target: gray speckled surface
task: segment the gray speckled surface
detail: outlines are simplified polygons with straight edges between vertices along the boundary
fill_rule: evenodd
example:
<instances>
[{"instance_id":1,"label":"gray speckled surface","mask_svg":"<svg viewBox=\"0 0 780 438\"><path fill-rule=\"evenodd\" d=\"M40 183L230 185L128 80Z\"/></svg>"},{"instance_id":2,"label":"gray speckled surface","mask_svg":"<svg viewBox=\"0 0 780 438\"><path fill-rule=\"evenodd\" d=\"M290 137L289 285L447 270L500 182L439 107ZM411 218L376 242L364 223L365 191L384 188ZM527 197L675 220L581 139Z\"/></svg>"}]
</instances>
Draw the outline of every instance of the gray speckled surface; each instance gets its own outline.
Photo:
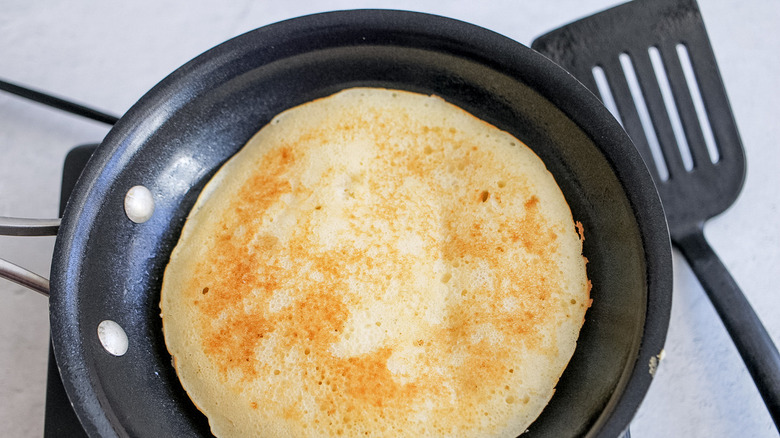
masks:
<instances>
[{"instance_id":1,"label":"gray speckled surface","mask_svg":"<svg viewBox=\"0 0 780 438\"><path fill-rule=\"evenodd\" d=\"M362 7L381 7L431 12L479 24L526 44L547 30L615 4L610 0L518 1L501 0L479 5L474 2L390 1L227 2L218 5L203 1L109 3L4 1L0 24L0 77L61 95L119 115L164 76L194 56L228 38L271 22L312 12ZM780 302L776 282L780 269L780 239L776 224L780 201L780 148L776 145L780 135L775 107L780 98L780 30L780 6L773 0L700 0L700 4L746 149L749 173L741 196L730 210L707 224L706 235L745 292L776 341L780 340ZM778 436L745 369L711 305L682 259L675 253L674 305L664 361L631 429L635 438L665 436L709 437L714 436L774 437ZM62 163L68 150L77 144L99 141L108 130L103 126L0 93L0 216L50 217L57 214ZM45 298L0 279L0 436L31 437L42 436L48 335L48 304ZM0 256L43 273L48 273L53 238L0 238Z\"/></svg>"}]
</instances>

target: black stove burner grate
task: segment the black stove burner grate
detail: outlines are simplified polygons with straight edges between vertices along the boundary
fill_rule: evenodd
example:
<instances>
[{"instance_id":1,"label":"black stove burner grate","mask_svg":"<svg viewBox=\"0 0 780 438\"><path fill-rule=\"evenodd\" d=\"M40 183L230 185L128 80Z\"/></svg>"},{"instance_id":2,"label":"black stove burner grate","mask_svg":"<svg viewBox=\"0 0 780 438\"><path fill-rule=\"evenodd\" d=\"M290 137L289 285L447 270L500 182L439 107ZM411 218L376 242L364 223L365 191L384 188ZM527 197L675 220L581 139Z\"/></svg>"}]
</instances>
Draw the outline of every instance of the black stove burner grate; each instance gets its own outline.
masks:
<instances>
[{"instance_id":1,"label":"black stove burner grate","mask_svg":"<svg viewBox=\"0 0 780 438\"><path fill-rule=\"evenodd\" d=\"M51 438L67 437L72 438L87 438L87 434L82 427L69 400L62 382L58 367L57 367L52 347L50 342L44 425L44 438ZM97 145L91 144L76 147L69 152L64 160L60 204L60 217L62 216L65 206L75 184Z\"/></svg>"}]
</instances>

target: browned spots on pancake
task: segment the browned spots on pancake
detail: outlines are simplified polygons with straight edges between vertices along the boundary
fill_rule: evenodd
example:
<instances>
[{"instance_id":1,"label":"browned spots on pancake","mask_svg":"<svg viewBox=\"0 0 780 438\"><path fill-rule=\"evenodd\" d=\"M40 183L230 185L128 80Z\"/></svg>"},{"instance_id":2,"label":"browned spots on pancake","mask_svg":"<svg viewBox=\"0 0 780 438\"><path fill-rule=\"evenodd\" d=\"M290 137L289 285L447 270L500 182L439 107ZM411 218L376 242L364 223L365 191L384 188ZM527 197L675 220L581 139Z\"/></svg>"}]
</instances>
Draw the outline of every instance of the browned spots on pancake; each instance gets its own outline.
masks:
<instances>
[{"instance_id":1,"label":"browned spots on pancake","mask_svg":"<svg viewBox=\"0 0 780 438\"><path fill-rule=\"evenodd\" d=\"M398 263L392 261L402 259L393 247L375 248L378 252L386 254L387 260L376 260L368 255L371 248L363 249L348 247L332 252L313 252L306 243L309 238L305 234L290 242L291 252L298 255L300 259L312 261L312 268L323 274L323 280L317 284L306 283L313 292L284 313L288 318L279 321L286 334L285 339L280 345L280 350L298 349L313 364L318 364L316 372L301 377L306 388L314 394L319 409L331 415L337 411L354 411L355 419L363 421L373 416L365 410L369 406L380 409L390 404L398 408L420 394L416 385L401 385L393 377L388 369L387 361L393 349L385 348L357 357L336 357L330 351L331 345L343 335L344 325L350 315L345 301L350 300L345 279L350 277L368 285L372 280L369 275L361 274L373 270L377 263Z\"/></svg>"},{"instance_id":2,"label":"browned spots on pancake","mask_svg":"<svg viewBox=\"0 0 780 438\"><path fill-rule=\"evenodd\" d=\"M246 222L251 219L253 213L262 212L268 209L282 194L291 192L291 186L289 180L282 177L295 161L291 146L285 146L269 152L263 163L266 172L254 172L251 177L241 189L234 205L236 216L225 215L226 225L229 229Z\"/></svg>"},{"instance_id":3,"label":"browned spots on pancake","mask_svg":"<svg viewBox=\"0 0 780 438\"><path fill-rule=\"evenodd\" d=\"M209 258L200 262L200 266L209 265L209 269L196 269L197 275L191 279L192 288L201 288L203 298L199 302L204 319L203 323L204 329L209 335L205 336L204 348L215 360L224 372L233 367L240 369L247 375L254 375L256 371L254 350L263 337L274 326L257 313L243 313L242 302L254 293L270 295L278 286L277 272L265 268L261 274L257 267L265 253L276 245L276 238L272 236L261 236L254 247L250 242L251 236L245 234L240 236L234 232L239 226L246 223L257 213L267 210L281 195L290 191L290 183L282 177L294 160L290 147L284 147L270 152L266 161L268 172L257 172L242 188L233 208L228 209L222 217L222 233L215 236L214 245L209 252Z\"/></svg>"},{"instance_id":4,"label":"browned spots on pancake","mask_svg":"<svg viewBox=\"0 0 780 438\"><path fill-rule=\"evenodd\" d=\"M498 310L496 301L486 298L495 292L484 289L470 290L461 306L467 313L456 317L448 323L452 327L450 335L456 338L467 338L476 330L476 326L485 321L491 321L496 331L510 343L520 338L528 348L541 349L545 333L539 331L540 322L552 317L555 308L547 299L554 293L560 293L560 273L554 262L553 254L557 251L557 235L546 222L539 209L539 200L535 195L524 202L526 210L524 215L519 217L494 215L480 221L474 221L473 217L460 209L454 208L446 213L445 232L447 240L443 248L444 258L448 260L471 260L483 263L488 271L501 274L495 281L508 280L509 288L500 291L501 296L518 298L520 303L517 311L508 313ZM530 256L523 270L507 270L501 268L511 263L511 245L520 245ZM470 348L469 357L502 357L502 345L492 345L482 342ZM480 374L475 378L488 382L501 378L502 370L476 367ZM506 248L495 242L507 242ZM533 301L527 297L537 297Z\"/></svg>"},{"instance_id":5,"label":"browned spots on pancake","mask_svg":"<svg viewBox=\"0 0 780 438\"><path fill-rule=\"evenodd\" d=\"M433 341L448 344L447 355L465 353L464 363L454 369L455 375L453 382L457 387L457 392L471 399L483 399L490 395L484 388L494 387L499 382L504 381L506 376L505 367L508 356L506 346L513 344L512 333L508 333L516 323L515 318L501 318L501 314L495 310L479 304L479 300L471 300L463 306L451 309L447 325ZM504 336L504 342L493 344L486 338L473 343L464 341L473 337L480 324L490 323L496 330ZM465 307L470 305L474 307L469 309Z\"/></svg>"},{"instance_id":6,"label":"browned spots on pancake","mask_svg":"<svg viewBox=\"0 0 780 438\"><path fill-rule=\"evenodd\" d=\"M507 356L504 349L488 348L483 344L488 344L488 341L480 341L477 345L473 347L462 366L457 369L458 377L456 380L458 383L458 392L461 394L468 394L468 398L474 403L480 403L485 401L491 393L484 388L496 388L499 382L505 381L506 374L504 361Z\"/></svg>"},{"instance_id":7,"label":"browned spots on pancake","mask_svg":"<svg viewBox=\"0 0 780 438\"><path fill-rule=\"evenodd\" d=\"M254 255L250 254L247 247L237 239L223 238L217 238L215 247L212 252L212 259L200 261L201 265L209 264L217 275L209 275L198 269L199 274L191 279L192 288L203 288L203 285L209 285L207 294L201 294L202 311L207 318L212 320L217 318L223 311L234 307L255 288L261 288L272 289L274 284L273 278L267 278L259 279L254 268Z\"/></svg>"},{"instance_id":8,"label":"browned spots on pancake","mask_svg":"<svg viewBox=\"0 0 780 438\"><path fill-rule=\"evenodd\" d=\"M314 394L318 409L328 416L338 416L341 423L348 428L350 424L368 425L380 418L389 419L394 418L397 424L403 424L414 412L413 406L427 400L434 400L441 395L442 378L430 376L428 378L407 383L402 383L388 370L388 361L393 352L392 348L384 347L367 354L346 358L340 358L326 354L316 358L317 367L314 372L304 378L304 384L310 393ZM419 366L426 367L431 365L423 362Z\"/></svg>"},{"instance_id":9,"label":"browned spots on pancake","mask_svg":"<svg viewBox=\"0 0 780 438\"><path fill-rule=\"evenodd\" d=\"M233 311L228 321L208 337L204 345L204 350L212 357L218 360L218 366L223 373L227 373L231 369L241 370L245 378L256 376L256 356L254 350L266 334L275 328L268 321L255 314L243 314Z\"/></svg>"},{"instance_id":10,"label":"browned spots on pancake","mask_svg":"<svg viewBox=\"0 0 780 438\"><path fill-rule=\"evenodd\" d=\"M383 348L370 355L350 358L336 365L336 373L341 367L345 377L344 382L346 393L357 401L362 402L377 408L382 408L384 404L391 403L398 400L404 390L408 391L414 387L409 385L405 388L394 380L387 366L387 362L393 350L387 348Z\"/></svg>"},{"instance_id":11,"label":"browned spots on pancake","mask_svg":"<svg viewBox=\"0 0 780 438\"><path fill-rule=\"evenodd\" d=\"M525 201L524 205L527 210L531 210L535 209L538 205L539 204L539 200L537 196L533 195Z\"/></svg>"},{"instance_id":12,"label":"browned spots on pancake","mask_svg":"<svg viewBox=\"0 0 780 438\"><path fill-rule=\"evenodd\" d=\"M289 345L284 345L291 348L303 345L309 350L326 351L330 344L335 341L339 334L349 313L346 307L340 298L338 291L318 290L306 295L302 300L296 302L285 312L281 312L275 320L285 330L283 334Z\"/></svg>"},{"instance_id":13,"label":"browned spots on pancake","mask_svg":"<svg viewBox=\"0 0 780 438\"><path fill-rule=\"evenodd\" d=\"M552 227L548 226L544 218L539 210L539 200L537 196L532 195L524 202L525 214L521 217L507 220L503 226L507 233L505 237L514 243L519 243L529 252L549 260L558 249L557 234Z\"/></svg>"},{"instance_id":14,"label":"browned spots on pancake","mask_svg":"<svg viewBox=\"0 0 780 438\"><path fill-rule=\"evenodd\" d=\"M230 284L230 278L244 278L241 267L248 265L240 262L235 263L239 275L225 275L226 281L213 288L215 296L221 288L232 288L233 293L224 294L221 301L212 301L223 305L211 307L220 311L204 322L203 326L205 342L204 347L208 354L217 362L224 373L233 368L241 370L245 378L255 376L264 358L258 358L256 350L270 332L280 335L278 347L283 351L304 346L311 351L326 351L328 346L335 341L347 317L348 313L338 294L326 286L320 289L313 288L297 297L295 302L283 311L267 314L267 301L275 291L289 282L291 273L269 266L268 255L253 257L252 267L262 272L256 278L266 278L271 281L237 282ZM274 361L270 360L262 368L267 370ZM256 305L248 308L244 305L245 300ZM231 301L234 305L224 308L225 301ZM225 267L226 272L231 272L231 267Z\"/></svg>"}]
</instances>

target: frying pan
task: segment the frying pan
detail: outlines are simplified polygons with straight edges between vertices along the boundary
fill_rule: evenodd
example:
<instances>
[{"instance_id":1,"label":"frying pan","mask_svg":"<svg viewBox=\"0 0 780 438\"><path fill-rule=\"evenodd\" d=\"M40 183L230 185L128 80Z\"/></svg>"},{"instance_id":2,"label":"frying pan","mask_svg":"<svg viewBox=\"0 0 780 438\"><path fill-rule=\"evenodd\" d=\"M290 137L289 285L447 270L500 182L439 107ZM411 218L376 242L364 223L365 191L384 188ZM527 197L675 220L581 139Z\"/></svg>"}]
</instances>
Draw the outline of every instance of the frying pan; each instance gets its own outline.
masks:
<instances>
[{"instance_id":1,"label":"frying pan","mask_svg":"<svg viewBox=\"0 0 780 438\"><path fill-rule=\"evenodd\" d=\"M665 338L671 302L671 251L663 211L648 171L627 136L598 100L568 74L537 53L495 33L458 21L417 13L366 10L320 14L282 22L239 36L195 58L157 85L121 118L94 154L76 186L63 216L52 265L50 310L53 347L66 389L85 430L93 436L209 436L208 420L195 409L177 379L163 341L158 303L163 272L187 215L204 185L223 163L276 114L294 106L355 86L380 86L438 95L521 139L541 157L561 187L575 217L586 229L584 248L594 298L575 353L559 383L556 394L526 436L616 436L624 431L646 392ZM131 186L146 186L153 194L155 210L149 220L140 224L127 219L123 201ZM129 349L122 357L107 353L97 337L97 327L104 320L116 321L128 335Z\"/></svg>"}]
</instances>

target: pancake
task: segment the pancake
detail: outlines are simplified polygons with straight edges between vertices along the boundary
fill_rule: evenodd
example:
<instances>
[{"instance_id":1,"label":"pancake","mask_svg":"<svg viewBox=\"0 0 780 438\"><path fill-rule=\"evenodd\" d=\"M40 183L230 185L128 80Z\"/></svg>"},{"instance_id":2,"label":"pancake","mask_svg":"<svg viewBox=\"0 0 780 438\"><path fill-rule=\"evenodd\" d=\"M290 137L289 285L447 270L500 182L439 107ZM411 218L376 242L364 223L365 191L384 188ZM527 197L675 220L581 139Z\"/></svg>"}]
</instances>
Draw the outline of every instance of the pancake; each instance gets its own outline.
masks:
<instances>
[{"instance_id":1,"label":"pancake","mask_svg":"<svg viewBox=\"0 0 780 438\"><path fill-rule=\"evenodd\" d=\"M396 90L355 88L284 111L252 138L208 183L192 210L165 271L161 302L164 336L181 383L196 406L206 415L216 436L338 437L514 437L524 432L552 397L557 381L570 360L590 301L582 240L562 192L540 159L517 139L440 98Z\"/></svg>"}]
</instances>

